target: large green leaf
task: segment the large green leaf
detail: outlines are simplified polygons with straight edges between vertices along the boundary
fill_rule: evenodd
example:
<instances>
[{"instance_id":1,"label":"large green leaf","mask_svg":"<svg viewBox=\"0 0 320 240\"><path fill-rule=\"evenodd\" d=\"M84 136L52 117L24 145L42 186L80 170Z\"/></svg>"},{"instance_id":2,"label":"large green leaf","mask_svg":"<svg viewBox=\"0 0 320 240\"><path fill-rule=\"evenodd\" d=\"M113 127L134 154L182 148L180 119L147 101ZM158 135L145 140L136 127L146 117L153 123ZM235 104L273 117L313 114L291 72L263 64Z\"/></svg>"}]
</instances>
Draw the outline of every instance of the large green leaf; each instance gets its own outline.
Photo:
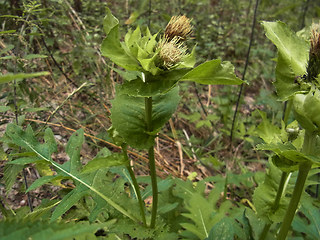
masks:
<instances>
[{"instance_id":1,"label":"large green leaf","mask_svg":"<svg viewBox=\"0 0 320 240\"><path fill-rule=\"evenodd\" d=\"M47 75L51 74L48 72L37 72L35 73L19 73L15 74L9 73L4 75L0 75L0 84L10 82L16 79L21 79L32 78Z\"/></svg>"},{"instance_id":2,"label":"large green leaf","mask_svg":"<svg viewBox=\"0 0 320 240\"><path fill-rule=\"evenodd\" d=\"M152 125L154 132L152 133L146 131L147 128L145 118L145 99L141 97L135 97L129 96L118 91L116 98L112 102L111 117L113 126L119 134L130 146L139 149L145 149L153 146L153 142L156 135L155 133L167 122L175 111L180 100L178 87L175 87L166 94L154 96L152 99Z\"/></svg>"},{"instance_id":3,"label":"large green leaf","mask_svg":"<svg viewBox=\"0 0 320 240\"><path fill-rule=\"evenodd\" d=\"M306 71L307 64L309 57L309 46L308 42L304 39L299 37L287 27L287 25L279 21L275 22L269 22L263 21L262 24L266 31L266 35L276 46L278 50L281 55L282 60L286 62L287 66L286 67L290 66L295 76L299 76L303 75Z\"/></svg>"},{"instance_id":4,"label":"large green leaf","mask_svg":"<svg viewBox=\"0 0 320 240\"><path fill-rule=\"evenodd\" d=\"M214 60L208 61L198 66L184 75L181 79L181 81L191 81L202 84L225 85L238 85L244 82L234 75L234 69L233 65L229 62L223 62L219 59Z\"/></svg>"},{"instance_id":5,"label":"large green leaf","mask_svg":"<svg viewBox=\"0 0 320 240\"><path fill-rule=\"evenodd\" d=\"M76 175L69 172L67 168L53 161L51 157L52 151L55 147L50 146L49 141L44 144L39 143L35 137L32 129L29 125L25 131L24 131L18 126L14 124L8 124L6 131L7 136L10 138L13 143L21 147L33 152L37 154L37 156L46 161L50 163L56 168L57 172L69 177L83 185L76 186L78 187L84 185L83 187L85 187L89 189L100 197L104 199L107 203L121 213L136 222L137 218L133 216L126 210L115 202L109 197L99 191L94 187L89 184L86 180L86 175L81 175L77 173Z\"/></svg>"}]
</instances>

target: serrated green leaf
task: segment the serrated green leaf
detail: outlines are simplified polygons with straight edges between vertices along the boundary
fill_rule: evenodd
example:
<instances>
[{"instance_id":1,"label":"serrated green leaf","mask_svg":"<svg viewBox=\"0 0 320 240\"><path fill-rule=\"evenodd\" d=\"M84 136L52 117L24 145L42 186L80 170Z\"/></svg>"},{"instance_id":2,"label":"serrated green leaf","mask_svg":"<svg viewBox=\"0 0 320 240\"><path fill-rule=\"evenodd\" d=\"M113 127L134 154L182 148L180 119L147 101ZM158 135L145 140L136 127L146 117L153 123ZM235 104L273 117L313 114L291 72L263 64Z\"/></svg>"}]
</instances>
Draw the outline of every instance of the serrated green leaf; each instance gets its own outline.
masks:
<instances>
[{"instance_id":1,"label":"serrated green leaf","mask_svg":"<svg viewBox=\"0 0 320 240\"><path fill-rule=\"evenodd\" d=\"M181 79L181 81L191 81L202 84L207 84L207 85L211 84L216 85L238 85L244 82L237 77L236 77L234 73L234 69L233 65L229 62L223 62L219 59L215 59L217 60L212 60L204 63L198 66L190 71L185 75Z\"/></svg>"},{"instance_id":2,"label":"serrated green leaf","mask_svg":"<svg viewBox=\"0 0 320 240\"><path fill-rule=\"evenodd\" d=\"M130 146L139 149L146 149L153 146L155 135L146 131L147 128L145 118L145 102L144 98L138 97L132 97L125 94L120 94L118 91L116 98L112 102L111 117L113 126L119 134ZM175 87L167 93L153 97L152 102L153 105L152 110L152 126L155 132L159 131L162 126L167 122L175 111L180 100L178 87Z\"/></svg>"},{"instance_id":3,"label":"serrated green leaf","mask_svg":"<svg viewBox=\"0 0 320 240\"><path fill-rule=\"evenodd\" d=\"M55 162L51 158L51 153L52 148L48 147L48 144L40 144L34 136L32 128L29 125L25 131L24 131L18 126L14 124L8 124L7 128L6 133L11 139L14 143L21 147L36 153L39 157L46 161L51 163L56 169L66 176L70 177L76 181L79 182L83 185L105 200L111 206L132 220L137 221L136 217L133 216L129 213L124 208L120 206L110 198L103 194L95 188L82 179L83 176L76 175L72 174L66 170L63 166Z\"/></svg>"},{"instance_id":4,"label":"serrated green leaf","mask_svg":"<svg viewBox=\"0 0 320 240\"><path fill-rule=\"evenodd\" d=\"M37 72L35 73L21 73L15 74L9 73L4 75L0 75L0 84L10 82L16 79L21 79L32 78L42 76L48 75L51 73L47 72Z\"/></svg>"},{"instance_id":5,"label":"serrated green leaf","mask_svg":"<svg viewBox=\"0 0 320 240\"><path fill-rule=\"evenodd\" d=\"M281 54L282 59L287 63L287 66L291 66L292 70L296 76L301 76L306 72L306 68L309 57L309 46L308 42L304 39L300 38L287 27L287 25L279 21L275 22L269 22L263 21L262 24L265 29L266 35L276 46Z\"/></svg>"}]
</instances>

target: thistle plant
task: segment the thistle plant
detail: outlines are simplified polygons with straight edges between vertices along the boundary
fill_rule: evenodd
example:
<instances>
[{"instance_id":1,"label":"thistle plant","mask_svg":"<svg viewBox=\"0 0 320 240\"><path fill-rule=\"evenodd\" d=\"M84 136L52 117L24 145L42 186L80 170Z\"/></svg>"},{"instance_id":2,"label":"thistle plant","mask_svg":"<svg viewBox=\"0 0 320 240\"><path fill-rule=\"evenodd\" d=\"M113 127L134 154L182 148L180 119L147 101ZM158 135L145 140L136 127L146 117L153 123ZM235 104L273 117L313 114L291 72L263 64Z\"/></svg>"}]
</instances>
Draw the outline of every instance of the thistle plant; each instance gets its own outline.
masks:
<instances>
[{"instance_id":1,"label":"thistle plant","mask_svg":"<svg viewBox=\"0 0 320 240\"><path fill-rule=\"evenodd\" d=\"M309 40L295 34L283 22L262 22L266 32L266 36L278 47L278 54L276 72L276 82L274 82L279 99L289 101L288 106L292 106L295 117L301 128L293 138L288 137L284 140L284 134L277 136L272 136L273 140L259 146L261 150L270 150L274 152L273 160L273 164L283 171L282 178L275 201L273 202L272 211L268 216L274 216L275 212L279 210L281 200L284 196L286 179L291 172L298 171L298 176L288 205L278 234L276 239L283 240L286 238L296 211L305 188L305 183L311 168L320 166L320 158L319 154L316 150L318 146L318 140L320 132L320 120L319 116L320 106L320 74L320 32L319 25L314 24L311 29ZM259 238L264 240L271 225L271 224L267 224ZM296 126L295 121L291 124ZM286 110L290 111L291 107Z\"/></svg>"},{"instance_id":2,"label":"thistle plant","mask_svg":"<svg viewBox=\"0 0 320 240\"><path fill-rule=\"evenodd\" d=\"M107 35L102 44L101 48L102 54L119 66L126 70L124 82L116 87L116 96L112 103L111 115L112 125L109 132L117 144L121 146L127 159L126 150L128 146L141 150L147 149L149 158L149 166L152 188L152 207L150 223L147 223L148 217L132 167L127 160L127 168L134 183L136 195L140 207L141 219L144 225L155 228L157 216L158 194L154 149L154 141L163 125L168 121L177 108L180 99L178 81L191 81L202 84L210 84L237 85L243 82L235 76L233 66L228 62L222 62L218 59L209 61L195 67L195 47L190 52L185 43L191 37L192 31L191 20L185 16L173 16L161 36L152 35L147 27L143 36L140 26L133 30L129 30L125 36L124 41L120 43L119 28L119 22L108 9L104 22L104 30Z\"/></svg>"}]
</instances>

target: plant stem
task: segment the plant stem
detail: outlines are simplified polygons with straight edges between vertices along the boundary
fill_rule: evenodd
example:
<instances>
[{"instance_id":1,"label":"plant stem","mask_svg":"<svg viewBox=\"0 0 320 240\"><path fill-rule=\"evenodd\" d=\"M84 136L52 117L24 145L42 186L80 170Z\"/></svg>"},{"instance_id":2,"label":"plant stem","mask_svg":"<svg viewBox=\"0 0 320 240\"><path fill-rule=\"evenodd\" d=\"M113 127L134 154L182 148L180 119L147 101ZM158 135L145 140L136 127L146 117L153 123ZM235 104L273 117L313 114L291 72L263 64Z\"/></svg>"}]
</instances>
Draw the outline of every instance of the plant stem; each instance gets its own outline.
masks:
<instances>
[{"instance_id":1,"label":"plant stem","mask_svg":"<svg viewBox=\"0 0 320 240\"><path fill-rule=\"evenodd\" d=\"M135 192L139 203L140 211L140 212L144 226L147 226L146 222L145 211L145 206L143 201L141 195L140 189L136 178L131 166L130 161L126 167L130 175ZM125 159L128 160L127 150L127 146L125 145L122 146L123 154Z\"/></svg>"},{"instance_id":2,"label":"plant stem","mask_svg":"<svg viewBox=\"0 0 320 240\"><path fill-rule=\"evenodd\" d=\"M282 174L279 185L277 192L277 194L274 202L272 206L272 211L274 212L278 209L280 202L281 197L284 191L284 187L288 177L288 173L286 172L282 172ZM272 224L273 223L267 223L267 225L266 223L262 232L261 232L259 240L264 240L266 237Z\"/></svg>"},{"instance_id":3,"label":"plant stem","mask_svg":"<svg viewBox=\"0 0 320 240\"><path fill-rule=\"evenodd\" d=\"M277 237L277 240L285 240L285 239L287 235L293 219L299 203L302 193L304 190L305 180L306 182L307 177L312 165L312 162L308 161L303 161L305 162L300 163L298 175L293 193L287 211L280 229L280 231ZM303 147L302 152L306 154L312 154L314 150L315 146L316 139L316 134L312 132L306 131L305 134Z\"/></svg>"},{"instance_id":4,"label":"plant stem","mask_svg":"<svg viewBox=\"0 0 320 240\"><path fill-rule=\"evenodd\" d=\"M151 180L152 188L153 199L152 202L152 210L150 228L154 228L155 226L157 214L158 200L158 192L157 179L155 162L154 153L154 144L149 148L148 152L149 158L149 167ZM152 120L152 97L146 97L145 100L145 105L146 121L147 129L148 133L153 131Z\"/></svg>"}]
</instances>

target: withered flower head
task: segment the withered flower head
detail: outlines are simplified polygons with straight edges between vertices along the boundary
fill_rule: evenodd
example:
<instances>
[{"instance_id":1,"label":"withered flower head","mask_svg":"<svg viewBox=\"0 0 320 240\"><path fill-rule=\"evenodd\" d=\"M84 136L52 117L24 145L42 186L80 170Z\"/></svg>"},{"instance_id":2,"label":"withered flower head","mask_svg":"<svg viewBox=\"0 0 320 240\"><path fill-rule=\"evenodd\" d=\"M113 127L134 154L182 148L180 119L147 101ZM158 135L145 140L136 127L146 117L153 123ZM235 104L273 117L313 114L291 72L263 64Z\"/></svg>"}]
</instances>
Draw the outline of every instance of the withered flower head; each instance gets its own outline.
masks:
<instances>
[{"instance_id":1,"label":"withered flower head","mask_svg":"<svg viewBox=\"0 0 320 240\"><path fill-rule=\"evenodd\" d=\"M309 59L307 71L307 79L310 81L316 79L320 72L320 24L313 24L311 28L310 46Z\"/></svg>"},{"instance_id":2,"label":"withered flower head","mask_svg":"<svg viewBox=\"0 0 320 240\"><path fill-rule=\"evenodd\" d=\"M160 41L158 45L158 49L160 49L159 54L161 61L161 65L168 69L172 68L173 67L182 60L182 58L186 56L186 52L187 50L186 46L183 46L183 43L179 43L179 38L175 37L170 41L169 40L165 38L161 40Z\"/></svg>"},{"instance_id":3,"label":"withered flower head","mask_svg":"<svg viewBox=\"0 0 320 240\"><path fill-rule=\"evenodd\" d=\"M173 16L167 25L165 30L164 37L170 41L174 38L176 37L179 41L184 41L191 35L192 31L191 19L187 18L184 14L183 16Z\"/></svg>"}]
</instances>

